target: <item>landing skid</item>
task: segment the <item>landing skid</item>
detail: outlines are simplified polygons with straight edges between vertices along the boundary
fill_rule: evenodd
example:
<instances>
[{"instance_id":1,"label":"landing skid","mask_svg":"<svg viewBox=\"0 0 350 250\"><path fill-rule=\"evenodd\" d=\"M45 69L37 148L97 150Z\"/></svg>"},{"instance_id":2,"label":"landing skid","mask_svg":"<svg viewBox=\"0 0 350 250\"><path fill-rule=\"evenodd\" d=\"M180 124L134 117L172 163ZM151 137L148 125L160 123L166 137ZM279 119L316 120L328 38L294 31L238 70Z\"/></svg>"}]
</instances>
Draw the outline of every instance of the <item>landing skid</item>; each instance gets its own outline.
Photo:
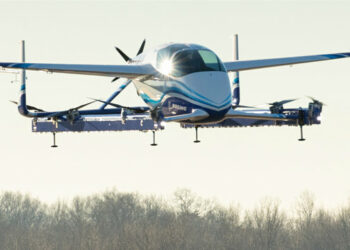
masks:
<instances>
[{"instance_id":1,"label":"landing skid","mask_svg":"<svg viewBox=\"0 0 350 250\"><path fill-rule=\"evenodd\" d=\"M153 146L157 146L156 142L155 141L155 131L154 130L152 131L153 135L153 143L149 145Z\"/></svg>"},{"instance_id":2,"label":"landing skid","mask_svg":"<svg viewBox=\"0 0 350 250\"><path fill-rule=\"evenodd\" d=\"M198 140L198 126L195 126L196 135L196 139L195 139L194 143L200 143L200 140Z\"/></svg>"},{"instance_id":3,"label":"landing skid","mask_svg":"<svg viewBox=\"0 0 350 250\"><path fill-rule=\"evenodd\" d=\"M303 127L304 126L300 125L300 139L299 137L298 141L305 141L306 140L303 136Z\"/></svg>"},{"instance_id":4,"label":"landing skid","mask_svg":"<svg viewBox=\"0 0 350 250\"><path fill-rule=\"evenodd\" d=\"M57 133L53 132L53 145L50 146L53 148L57 148L58 146L56 143L56 134Z\"/></svg>"}]
</instances>

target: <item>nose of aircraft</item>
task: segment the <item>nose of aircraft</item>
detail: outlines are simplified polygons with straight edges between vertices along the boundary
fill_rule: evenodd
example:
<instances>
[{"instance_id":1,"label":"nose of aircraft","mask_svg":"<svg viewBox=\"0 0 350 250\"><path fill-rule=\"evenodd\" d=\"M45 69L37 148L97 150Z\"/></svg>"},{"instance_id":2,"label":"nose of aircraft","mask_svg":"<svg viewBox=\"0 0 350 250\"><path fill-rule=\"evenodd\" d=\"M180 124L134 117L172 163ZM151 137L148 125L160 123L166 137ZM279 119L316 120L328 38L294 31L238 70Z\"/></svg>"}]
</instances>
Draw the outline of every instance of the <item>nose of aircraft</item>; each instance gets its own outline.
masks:
<instances>
[{"instance_id":1,"label":"nose of aircraft","mask_svg":"<svg viewBox=\"0 0 350 250\"><path fill-rule=\"evenodd\" d=\"M231 85L228 76L227 72L210 71L206 72L199 72L193 73L183 77L181 81L187 88L191 93L193 97L191 101L196 105L213 111L217 111L221 112L231 107L232 96Z\"/></svg>"}]
</instances>

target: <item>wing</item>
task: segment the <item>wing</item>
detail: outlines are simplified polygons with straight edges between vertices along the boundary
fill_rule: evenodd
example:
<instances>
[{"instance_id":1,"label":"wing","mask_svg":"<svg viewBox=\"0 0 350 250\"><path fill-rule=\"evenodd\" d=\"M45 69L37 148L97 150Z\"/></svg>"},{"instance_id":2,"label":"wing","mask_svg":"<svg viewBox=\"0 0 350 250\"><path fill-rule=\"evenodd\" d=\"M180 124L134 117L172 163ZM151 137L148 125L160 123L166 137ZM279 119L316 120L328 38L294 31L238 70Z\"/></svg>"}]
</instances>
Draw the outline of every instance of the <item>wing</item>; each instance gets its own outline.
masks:
<instances>
[{"instance_id":1,"label":"wing","mask_svg":"<svg viewBox=\"0 0 350 250\"><path fill-rule=\"evenodd\" d=\"M337 59L348 57L350 57L350 51L345 53L329 54L317 55L305 56L293 57L279 58L271 59L249 60L241 61L225 62L224 64L227 71L240 71L256 69L270 67L289 65L304 63L321 61Z\"/></svg>"},{"instance_id":2,"label":"wing","mask_svg":"<svg viewBox=\"0 0 350 250\"><path fill-rule=\"evenodd\" d=\"M105 76L122 77L132 79L138 78L140 77L154 75L156 72L152 65L148 64L138 65L96 65L74 64L53 64L31 63L13 63L0 63L0 67L5 68L23 69L30 70L52 72L62 73L79 74L90 75Z\"/></svg>"}]
</instances>

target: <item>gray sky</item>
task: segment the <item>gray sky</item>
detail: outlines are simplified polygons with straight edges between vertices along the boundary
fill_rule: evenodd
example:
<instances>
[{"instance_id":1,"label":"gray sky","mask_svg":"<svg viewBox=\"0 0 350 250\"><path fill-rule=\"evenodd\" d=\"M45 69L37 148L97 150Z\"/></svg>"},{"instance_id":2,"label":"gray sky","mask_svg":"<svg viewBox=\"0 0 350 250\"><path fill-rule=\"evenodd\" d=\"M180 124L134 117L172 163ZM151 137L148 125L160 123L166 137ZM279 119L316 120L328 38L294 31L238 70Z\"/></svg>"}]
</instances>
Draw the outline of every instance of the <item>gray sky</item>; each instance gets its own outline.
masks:
<instances>
[{"instance_id":1,"label":"gray sky","mask_svg":"<svg viewBox=\"0 0 350 250\"><path fill-rule=\"evenodd\" d=\"M178 124L172 124L156 136L160 147L150 148L151 133L126 132L122 133L78 133L58 135L59 148L54 150L50 148L52 136L48 134L32 134L31 121L19 115L15 106L7 101L18 99L19 83L10 84L14 77L8 74L0 74L0 100L3 116L0 128L0 189L29 193L47 202L70 198L76 195L86 195L115 187L119 190L168 196L178 188L187 188L204 197L217 199L224 204L239 203L244 207L250 207L266 196L280 199L283 205L290 206L302 191L307 190L314 193L320 204L330 208L346 203L350 195L350 159L349 106L350 60L345 59L337 61L241 72L241 102L246 105L263 103L294 97L315 96L329 105L324 108L322 126L305 127L305 135L308 140L303 143L298 143L299 130L295 127L274 128L202 129L200 133L201 144L193 144L194 131L181 129ZM241 59L254 59L350 51L349 14L350 4L346 2L324 1L247 1L223 2L195 1L191 2L109 1L22 1L0 1L1 38L0 43L0 61L18 61L20 57L20 40L25 39L27 43L27 61L34 62L78 63L91 64L124 64L123 60L113 48L117 45L130 55L135 55L143 39L147 39L146 49L166 42L188 42L201 44L213 50L225 61L232 60L232 34L239 33ZM106 98L118 85L110 83L111 78L28 72L28 103L49 110L73 107L87 101L86 97ZM133 86L129 86L118 98L118 103L128 105L139 105L144 103L137 97ZM307 105L306 98L289 106Z\"/></svg>"}]
</instances>

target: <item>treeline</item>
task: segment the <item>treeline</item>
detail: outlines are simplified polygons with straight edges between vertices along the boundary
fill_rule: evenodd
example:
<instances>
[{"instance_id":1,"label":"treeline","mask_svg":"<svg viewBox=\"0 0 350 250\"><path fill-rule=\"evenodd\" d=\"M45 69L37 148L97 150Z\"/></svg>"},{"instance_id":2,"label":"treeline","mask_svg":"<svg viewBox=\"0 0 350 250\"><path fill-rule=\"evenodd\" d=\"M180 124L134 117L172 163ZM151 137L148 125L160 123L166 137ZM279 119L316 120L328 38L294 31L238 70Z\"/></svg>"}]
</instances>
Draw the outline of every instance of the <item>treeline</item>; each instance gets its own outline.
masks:
<instances>
[{"instance_id":1,"label":"treeline","mask_svg":"<svg viewBox=\"0 0 350 250\"><path fill-rule=\"evenodd\" d=\"M301 196L295 210L287 214L282 211L278 202L267 199L254 209L249 211L241 211L238 206L226 207L220 206L216 202L201 199L188 190L180 190L175 192L173 201L165 201L161 199L152 197L145 197L132 193L120 193L115 190L84 198L76 198L69 203L59 202L49 206L29 196L17 193L5 192L0 195L0 249L23 249L27 250L34 249L56 250L75 249L212 249L255 249L259 250L286 249L335 249L350 250L350 206L331 212L315 207L313 196L306 193Z\"/></svg>"}]
</instances>

